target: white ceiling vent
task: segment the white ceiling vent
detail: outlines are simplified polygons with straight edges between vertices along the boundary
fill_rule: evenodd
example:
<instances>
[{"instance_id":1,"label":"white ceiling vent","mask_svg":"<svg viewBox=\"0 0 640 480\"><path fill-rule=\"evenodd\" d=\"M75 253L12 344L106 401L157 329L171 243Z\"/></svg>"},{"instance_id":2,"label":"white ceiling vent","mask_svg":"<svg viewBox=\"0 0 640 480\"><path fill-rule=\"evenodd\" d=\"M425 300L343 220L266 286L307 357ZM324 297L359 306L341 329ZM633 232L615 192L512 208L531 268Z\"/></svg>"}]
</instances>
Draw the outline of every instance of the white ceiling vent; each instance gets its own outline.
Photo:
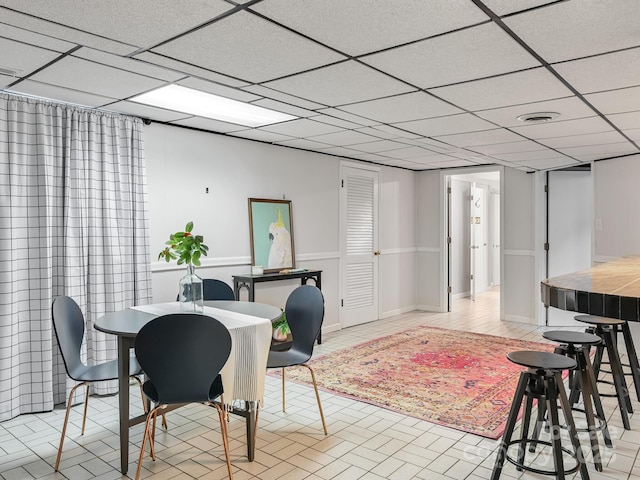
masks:
<instances>
[{"instance_id":1,"label":"white ceiling vent","mask_svg":"<svg viewBox=\"0 0 640 480\"><path fill-rule=\"evenodd\" d=\"M517 120L527 123L541 123L549 121L554 119L560 116L560 114L556 112L537 112L531 113L521 115L517 117Z\"/></svg>"}]
</instances>

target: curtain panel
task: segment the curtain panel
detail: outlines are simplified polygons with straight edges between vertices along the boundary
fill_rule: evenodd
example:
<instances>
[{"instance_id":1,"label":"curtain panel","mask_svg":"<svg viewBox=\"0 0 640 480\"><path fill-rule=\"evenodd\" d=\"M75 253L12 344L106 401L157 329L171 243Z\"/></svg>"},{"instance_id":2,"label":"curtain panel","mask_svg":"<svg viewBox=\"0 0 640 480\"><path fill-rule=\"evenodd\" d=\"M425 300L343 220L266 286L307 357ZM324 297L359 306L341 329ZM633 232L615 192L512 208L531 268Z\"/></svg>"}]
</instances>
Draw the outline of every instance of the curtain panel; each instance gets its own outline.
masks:
<instances>
[{"instance_id":1,"label":"curtain panel","mask_svg":"<svg viewBox=\"0 0 640 480\"><path fill-rule=\"evenodd\" d=\"M64 402L73 383L66 375L52 326L51 305L55 296L68 295L78 303L85 316L84 360L90 365L118 358L116 338L93 329L93 322L105 313L151 302L151 280L146 177L142 137L142 121L136 118L0 93L0 422L21 414L51 410L54 404ZM117 392L117 381L94 383L94 393L104 394Z\"/></svg>"}]
</instances>

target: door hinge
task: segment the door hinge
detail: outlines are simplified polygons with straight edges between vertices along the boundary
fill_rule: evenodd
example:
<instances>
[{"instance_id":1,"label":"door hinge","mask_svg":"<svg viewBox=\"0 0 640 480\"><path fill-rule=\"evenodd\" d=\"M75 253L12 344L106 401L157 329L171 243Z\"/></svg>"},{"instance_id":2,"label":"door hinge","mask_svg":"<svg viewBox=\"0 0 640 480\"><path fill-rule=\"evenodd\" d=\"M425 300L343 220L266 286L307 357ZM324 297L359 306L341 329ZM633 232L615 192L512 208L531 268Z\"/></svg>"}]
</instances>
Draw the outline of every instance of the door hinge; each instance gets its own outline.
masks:
<instances>
[{"instance_id":1,"label":"door hinge","mask_svg":"<svg viewBox=\"0 0 640 480\"><path fill-rule=\"evenodd\" d=\"M547 193L549 192L549 188L548 185L545 185L544 188L544 192Z\"/></svg>"},{"instance_id":2,"label":"door hinge","mask_svg":"<svg viewBox=\"0 0 640 480\"><path fill-rule=\"evenodd\" d=\"M341 182L341 188L344 188L344 179L342 179Z\"/></svg>"},{"instance_id":3,"label":"door hinge","mask_svg":"<svg viewBox=\"0 0 640 480\"><path fill-rule=\"evenodd\" d=\"M448 293L452 293L452 287L450 286L448 286L448 290L447 288Z\"/></svg>"},{"instance_id":4,"label":"door hinge","mask_svg":"<svg viewBox=\"0 0 640 480\"><path fill-rule=\"evenodd\" d=\"M474 275L472 273L470 276L470 280L473 280L474 279Z\"/></svg>"},{"instance_id":5,"label":"door hinge","mask_svg":"<svg viewBox=\"0 0 640 480\"><path fill-rule=\"evenodd\" d=\"M345 300L341 299L341 307L345 306L344 305L344 301Z\"/></svg>"},{"instance_id":6,"label":"door hinge","mask_svg":"<svg viewBox=\"0 0 640 480\"><path fill-rule=\"evenodd\" d=\"M447 243L449 244L453 243L452 242L450 235L448 238L447 236Z\"/></svg>"},{"instance_id":7,"label":"door hinge","mask_svg":"<svg viewBox=\"0 0 640 480\"><path fill-rule=\"evenodd\" d=\"M549 250L549 243L545 243L544 246L544 250L547 251Z\"/></svg>"},{"instance_id":8,"label":"door hinge","mask_svg":"<svg viewBox=\"0 0 640 480\"><path fill-rule=\"evenodd\" d=\"M450 194L452 193L452 191L451 187L448 187L447 189L447 193Z\"/></svg>"}]
</instances>

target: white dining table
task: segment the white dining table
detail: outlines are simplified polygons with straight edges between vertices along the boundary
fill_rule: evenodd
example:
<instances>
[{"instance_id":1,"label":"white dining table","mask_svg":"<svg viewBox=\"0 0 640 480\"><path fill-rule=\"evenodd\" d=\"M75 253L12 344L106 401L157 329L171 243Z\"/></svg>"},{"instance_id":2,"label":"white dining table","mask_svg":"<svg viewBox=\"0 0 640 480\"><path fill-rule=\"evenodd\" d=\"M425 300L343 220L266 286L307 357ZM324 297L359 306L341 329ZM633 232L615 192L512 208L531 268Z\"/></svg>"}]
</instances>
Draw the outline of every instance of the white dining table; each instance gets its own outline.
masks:
<instances>
[{"instance_id":1,"label":"white dining table","mask_svg":"<svg viewBox=\"0 0 640 480\"><path fill-rule=\"evenodd\" d=\"M206 301L202 314L215 318L228 328L232 341L232 349L228 360L221 372L226 407L228 411L243 416L246 420L247 444L247 456L250 461L254 459L256 421L257 409L263 400L267 360L271 341L272 330L271 322L281 316L282 312L279 308L269 305L250 302L228 301ZM104 315L93 322L96 330L116 335L118 340L120 443L121 471L123 475L128 472L129 428L145 421L146 415L130 418L129 405L129 377L130 357L137 333L146 323L159 316L174 313L182 313L178 301L134 307Z\"/></svg>"}]
</instances>

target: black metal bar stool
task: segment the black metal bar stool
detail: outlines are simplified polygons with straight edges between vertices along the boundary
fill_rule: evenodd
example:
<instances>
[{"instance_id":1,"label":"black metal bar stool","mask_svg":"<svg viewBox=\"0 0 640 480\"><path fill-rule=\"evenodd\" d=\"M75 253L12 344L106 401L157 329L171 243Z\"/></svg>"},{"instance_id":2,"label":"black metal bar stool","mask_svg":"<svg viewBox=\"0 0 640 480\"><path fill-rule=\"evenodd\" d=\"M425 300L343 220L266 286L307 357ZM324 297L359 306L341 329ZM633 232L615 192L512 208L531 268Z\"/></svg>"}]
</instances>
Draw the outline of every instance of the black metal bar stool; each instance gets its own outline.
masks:
<instances>
[{"instance_id":1,"label":"black metal bar stool","mask_svg":"<svg viewBox=\"0 0 640 480\"><path fill-rule=\"evenodd\" d=\"M564 480L566 475L580 470L581 480L588 480L589 476L573 418L571 408L563 383L561 371L575 369L577 365L575 360L566 356L548 352L528 351L510 352L507 357L511 362L529 368L521 373L500 445L490 480L498 480L506 460L515 465L518 470L525 470L544 475L555 475L556 479ZM528 437L530 417L534 399L545 403L550 420L551 442ZM526 445L531 443L551 446L553 452L554 470L544 470L524 464ZM572 451L562 446L560 437L562 429L559 423L558 412L558 403L562 409L572 446ZM511 440L521 405L526 395L526 403L521 428L521 439ZM576 465L568 469L564 467L563 452L575 459ZM512 458L508 453L509 446L519 444L517 459Z\"/></svg>"},{"instance_id":2,"label":"black metal bar stool","mask_svg":"<svg viewBox=\"0 0 640 480\"><path fill-rule=\"evenodd\" d=\"M624 334L623 324L628 323L622 320L591 315L579 315L574 317L578 321L591 325L585 332L595 334L601 338L603 342L596 347L596 351L593 368L597 383L613 385L615 390L613 394L599 392L601 397L617 397L619 408L624 428L630 430L629 414L633 414L633 410L623 368L617 347L617 333L621 330ZM613 382L599 378L600 372L611 373ZM609 364L611 371L601 370L602 364ZM603 355L606 349L608 360L603 362ZM635 369L632 367L631 375Z\"/></svg>"},{"instance_id":3,"label":"black metal bar stool","mask_svg":"<svg viewBox=\"0 0 640 480\"><path fill-rule=\"evenodd\" d=\"M574 375L570 370L569 383L570 387L569 402L573 411L579 411L585 414L587 425L586 429L577 428L578 431L585 431L589 434L594 461L597 471L602 471L602 463L600 455L597 432L602 431L606 446L613 447L603 407L597 388L596 380L589 356L590 348L602 343L601 338L596 335L579 332L554 330L545 332L541 335L547 339L559 343L554 352L574 359L578 365ZM538 436L544 416L544 405L540 405L538 409L538 422L534 431L534 439ZM575 407L581 393L583 398L584 409L579 409ZM530 450L531 452L536 446L532 444Z\"/></svg>"}]
</instances>

